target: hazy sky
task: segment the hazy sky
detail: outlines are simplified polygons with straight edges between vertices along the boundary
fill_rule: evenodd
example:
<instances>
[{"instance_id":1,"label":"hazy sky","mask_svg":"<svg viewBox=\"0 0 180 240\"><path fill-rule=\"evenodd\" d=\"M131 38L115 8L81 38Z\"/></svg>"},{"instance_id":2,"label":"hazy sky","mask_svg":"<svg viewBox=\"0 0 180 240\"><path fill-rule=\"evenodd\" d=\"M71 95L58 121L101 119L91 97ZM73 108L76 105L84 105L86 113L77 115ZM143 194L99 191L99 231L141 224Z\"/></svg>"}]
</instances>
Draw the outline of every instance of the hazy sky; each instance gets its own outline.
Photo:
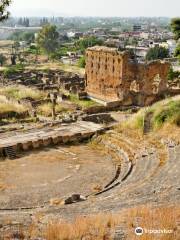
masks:
<instances>
[{"instance_id":1,"label":"hazy sky","mask_svg":"<svg viewBox=\"0 0 180 240\"><path fill-rule=\"evenodd\" d=\"M180 0L13 0L13 3L10 9L12 13L12 15L17 16L22 15L34 16L41 15L39 16L47 15L49 16L63 14L69 16L131 16L167 16L174 17L180 15Z\"/></svg>"}]
</instances>

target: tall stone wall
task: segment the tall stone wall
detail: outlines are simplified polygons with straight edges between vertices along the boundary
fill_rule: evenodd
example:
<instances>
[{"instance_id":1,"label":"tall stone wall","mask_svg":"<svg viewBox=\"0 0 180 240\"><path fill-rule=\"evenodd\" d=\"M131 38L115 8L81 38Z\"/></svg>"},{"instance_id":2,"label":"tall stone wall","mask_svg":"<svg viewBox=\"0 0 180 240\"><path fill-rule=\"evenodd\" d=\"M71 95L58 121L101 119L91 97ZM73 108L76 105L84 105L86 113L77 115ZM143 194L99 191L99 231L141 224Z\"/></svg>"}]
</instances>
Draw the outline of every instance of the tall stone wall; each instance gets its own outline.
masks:
<instances>
[{"instance_id":1,"label":"tall stone wall","mask_svg":"<svg viewBox=\"0 0 180 240\"><path fill-rule=\"evenodd\" d=\"M127 52L119 52L117 49L104 47L94 47L88 49L86 53L86 90L88 95L96 99L101 100L108 103L109 102L119 101L121 105L132 105L132 104L144 106L144 105L148 105L155 101L163 94L167 91L167 75L169 70L170 64L166 62L156 61L141 64L136 62L132 60Z\"/></svg>"},{"instance_id":2,"label":"tall stone wall","mask_svg":"<svg viewBox=\"0 0 180 240\"><path fill-rule=\"evenodd\" d=\"M123 58L123 54L121 55L118 51L114 51L114 49L109 48L106 48L106 51L102 51L100 46L100 48L92 48L87 51L86 56L86 74L87 78L86 85L86 91L91 95L96 98L98 98L107 101L114 101L119 100L118 93L117 95L118 91L119 85L122 80L122 70Z\"/></svg>"}]
</instances>

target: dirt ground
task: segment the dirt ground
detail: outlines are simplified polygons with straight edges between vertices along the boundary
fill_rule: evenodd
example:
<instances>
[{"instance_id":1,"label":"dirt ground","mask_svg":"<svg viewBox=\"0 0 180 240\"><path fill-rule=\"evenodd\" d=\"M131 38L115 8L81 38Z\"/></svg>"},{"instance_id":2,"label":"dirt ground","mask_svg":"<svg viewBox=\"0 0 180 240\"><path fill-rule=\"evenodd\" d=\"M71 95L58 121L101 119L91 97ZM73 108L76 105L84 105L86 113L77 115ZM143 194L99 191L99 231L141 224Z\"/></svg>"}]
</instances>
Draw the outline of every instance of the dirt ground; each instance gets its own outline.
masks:
<instances>
[{"instance_id":1,"label":"dirt ground","mask_svg":"<svg viewBox=\"0 0 180 240\"><path fill-rule=\"evenodd\" d=\"M102 156L99 152L93 150L87 145L80 146L58 147L51 149L46 149L42 151L37 151L21 157L19 159L0 162L0 209L28 208L41 206L45 204L49 204L50 199L56 198L61 199L65 198L74 193L78 193L84 195L84 196L92 192L94 188L99 187L110 180L113 175L115 170L110 159L106 156Z\"/></svg>"}]
</instances>

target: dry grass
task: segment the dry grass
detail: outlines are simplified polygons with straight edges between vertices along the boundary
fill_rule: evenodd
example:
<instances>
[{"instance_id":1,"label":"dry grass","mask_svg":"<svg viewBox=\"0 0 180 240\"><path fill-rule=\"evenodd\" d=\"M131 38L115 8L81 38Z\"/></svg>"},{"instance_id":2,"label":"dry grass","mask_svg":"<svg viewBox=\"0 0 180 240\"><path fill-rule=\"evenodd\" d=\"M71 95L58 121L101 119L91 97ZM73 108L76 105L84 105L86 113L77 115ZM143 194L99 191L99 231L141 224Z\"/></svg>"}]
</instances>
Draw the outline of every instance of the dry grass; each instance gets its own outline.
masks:
<instances>
[{"instance_id":1,"label":"dry grass","mask_svg":"<svg viewBox=\"0 0 180 240\"><path fill-rule=\"evenodd\" d=\"M58 223L52 223L47 226L44 233L44 237L48 240L69 240L82 239L97 240L109 240L114 239L115 228L118 227L122 228L127 229L128 240L139 239L134 232L135 228L139 226L145 229L162 229L173 230L173 234L158 234L158 239L167 240L178 239L177 232L177 227L178 217L180 217L180 209L174 206L170 207L155 208L144 206L139 207L126 210L119 214L98 214L98 215L85 218L83 217L78 217L73 223L69 223L62 221ZM143 240L151 240L156 239L157 235L151 234L145 234L140 238Z\"/></svg>"},{"instance_id":2,"label":"dry grass","mask_svg":"<svg viewBox=\"0 0 180 240\"><path fill-rule=\"evenodd\" d=\"M0 103L0 113L3 114L1 113L6 113L13 112L22 113L26 111L26 108L23 106L19 104L7 103Z\"/></svg>"},{"instance_id":3,"label":"dry grass","mask_svg":"<svg viewBox=\"0 0 180 240\"><path fill-rule=\"evenodd\" d=\"M44 116L49 117L52 115L52 103L47 103L40 105L37 110L38 110L38 112L39 114ZM55 108L55 110L57 114L65 112L69 111L67 110L69 109L65 108L59 104L57 104Z\"/></svg>"},{"instance_id":4,"label":"dry grass","mask_svg":"<svg viewBox=\"0 0 180 240\"><path fill-rule=\"evenodd\" d=\"M168 124L179 126L180 124L180 95L178 95L178 96L170 98L168 98L162 101L160 101L156 103L150 107L147 107L142 109L136 114L135 114L123 124L124 128L128 128L140 130L142 132L143 132L144 126L144 121L146 117L147 114L151 112L152 113L152 117L151 122L152 130L156 131L164 126L164 125L170 123Z\"/></svg>"},{"instance_id":5,"label":"dry grass","mask_svg":"<svg viewBox=\"0 0 180 240\"><path fill-rule=\"evenodd\" d=\"M46 239L49 240L62 240L66 239L69 240L82 239L97 240L106 239L110 239L110 230L112 227L113 229L116 224L116 219L115 217L114 219L112 215L106 215L100 214L98 215L86 218L82 217L78 217L73 223L64 222L54 223L49 224L44 234Z\"/></svg>"},{"instance_id":6,"label":"dry grass","mask_svg":"<svg viewBox=\"0 0 180 240\"><path fill-rule=\"evenodd\" d=\"M23 99L26 98L32 98L34 100L38 100L42 99L47 96L46 95L43 91L35 90L37 89L32 89L28 87L22 86L7 86L9 87L0 88L0 95L3 95L7 97L13 98L17 100Z\"/></svg>"},{"instance_id":7,"label":"dry grass","mask_svg":"<svg viewBox=\"0 0 180 240\"><path fill-rule=\"evenodd\" d=\"M28 109L27 108L21 104L19 104L15 102L10 101L6 99L2 96L0 96L0 113L3 114L11 112L23 113L24 112Z\"/></svg>"},{"instance_id":8,"label":"dry grass","mask_svg":"<svg viewBox=\"0 0 180 240\"><path fill-rule=\"evenodd\" d=\"M127 240L134 240L138 239L145 240L179 240L178 223L180 219L180 208L177 206L166 206L160 207L144 206L137 206L139 207L124 210L117 214L99 214L91 216L81 217L83 216L78 217L70 222L63 220L49 223L47 226L39 231L39 227L33 223L23 234L21 228L20 231L21 236L25 236L22 239L27 235L32 238L42 237L43 239L50 240L114 240L117 235L117 230L121 228L127 237ZM164 234L145 233L145 230L162 230L172 230L172 233ZM140 237L141 236L136 236L135 231L136 227L142 227L144 230L144 234ZM11 239L12 233L3 239L7 240ZM37 216L41 219L45 216Z\"/></svg>"},{"instance_id":9,"label":"dry grass","mask_svg":"<svg viewBox=\"0 0 180 240\"><path fill-rule=\"evenodd\" d=\"M159 239L164 240L170 240L175 239L173 240L179 239L178 231L177 226L178 228L178 223L180 219L180 208L177 206L173 206L157 208L143 206L141 207L133 208L127 211L128 212L124 211L125 217L128 221L127 222L127 226L129 230L128 239L132 239L151 240ZM145 229L150 230L158 230L160 229L173 230L173 234L145 234L140 237L139 236L135 236L134 231L135 227L142 227L145 231Z\"/></svg>"}]
</instances>

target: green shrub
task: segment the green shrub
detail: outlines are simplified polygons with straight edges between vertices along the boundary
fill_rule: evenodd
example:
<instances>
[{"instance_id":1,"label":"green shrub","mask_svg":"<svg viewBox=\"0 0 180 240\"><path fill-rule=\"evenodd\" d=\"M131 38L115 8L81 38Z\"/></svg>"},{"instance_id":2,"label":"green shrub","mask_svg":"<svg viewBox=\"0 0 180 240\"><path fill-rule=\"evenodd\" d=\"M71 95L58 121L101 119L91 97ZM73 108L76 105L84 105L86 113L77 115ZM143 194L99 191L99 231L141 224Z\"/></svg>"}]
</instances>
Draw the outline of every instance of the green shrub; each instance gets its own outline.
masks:
<instances>
[{"instance_id":1,"label":"green shrub","mask_svg":"<svg viewBox=\"0 0 180 240\"><path fill-rule=\"evenodd\" d=\"M79 59L78 64L78 66L81 68L85 68L86 63L85 58L85 56L83 56Z\"/></svg>"},{"instance_id":2,"label":"green shrub","mask_svg":"<svg viewBox=\"0 0 180 240\"><path fill-rule=\"evenodd\" d=\"M168 80L173 80L177 79L180 75L180 72L178 71L173 71L173 70L171 67L168 74Z\"/></svg>"},{"instance_id":3,"label":"green shrub","mask_svg":"<svg viewBox=\"0 0 180 240\"><path fill-rule=\"evenodd\" d=\"M78 96L74 94L71 94L70 97L70 101L74 103L83 108L86 108L91 107L99 104L97 104L97 103L89 99L83 100L79 100Z\"/></svg>"},{"instance_id":4,"label":"green shrub","mask_svg":"<svg viewBox=\"0 0 180 240\"><path fill-rule=\"evenodd\" d=\"M24 70L24 65L22 64L17 64L17 65L6 68L3 72L3 75L6 77L8 77L19 72L20 72Z\"/></svg>"},{"instance_id":5,"label":"green shrub","mask_svg":"<svg viewBox=\"0 0 180 240\"><path fill-rule=\"evenodd\" d=\"M158 109L156 109L154 113L152 123L153 121L153 128L156 129L162 127L163 124L168 122L174 124L178 126L180 126L180 100L176 101L171 101L165 105L161 107Z\"/></svg>"}]
</instances>

